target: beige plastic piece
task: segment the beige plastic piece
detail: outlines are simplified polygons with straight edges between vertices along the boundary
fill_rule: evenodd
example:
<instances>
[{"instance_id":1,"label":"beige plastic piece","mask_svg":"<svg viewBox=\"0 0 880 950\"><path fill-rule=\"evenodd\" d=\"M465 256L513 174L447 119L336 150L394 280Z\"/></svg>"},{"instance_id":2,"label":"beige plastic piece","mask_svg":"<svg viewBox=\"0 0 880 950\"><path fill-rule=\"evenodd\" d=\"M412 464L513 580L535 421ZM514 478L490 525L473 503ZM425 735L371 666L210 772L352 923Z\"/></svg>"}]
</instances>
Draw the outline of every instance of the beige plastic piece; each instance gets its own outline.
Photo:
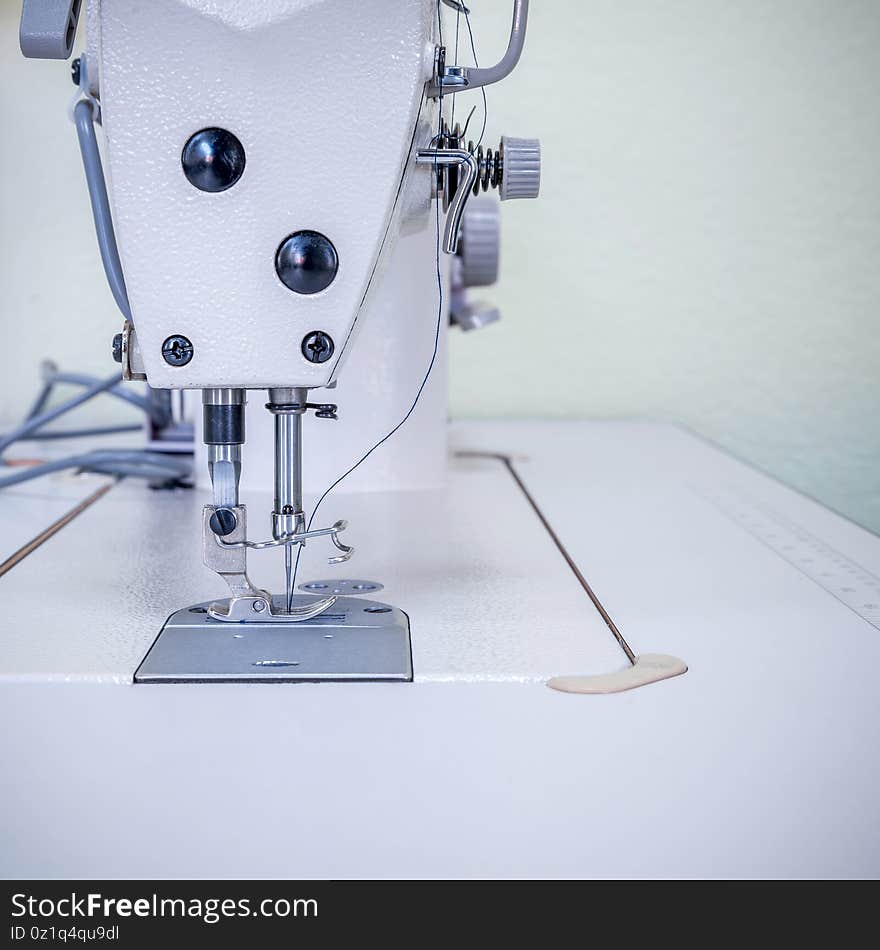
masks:
<instances>
[{"instance_id":1,"label":"beige plastic piece","mask_svg":"<svg viewBox=\"0 0 880 950\"><path fill-rule=\"evenodd\" d=\"M627 669L606 674L592 675L573 675L552 677L547 683L550 688L567 693L588 694L603 694L621 692L683 674L689 667L681 660L670 655L646 654L636 657L634 664Z\"/></svg>"}]
</instances>

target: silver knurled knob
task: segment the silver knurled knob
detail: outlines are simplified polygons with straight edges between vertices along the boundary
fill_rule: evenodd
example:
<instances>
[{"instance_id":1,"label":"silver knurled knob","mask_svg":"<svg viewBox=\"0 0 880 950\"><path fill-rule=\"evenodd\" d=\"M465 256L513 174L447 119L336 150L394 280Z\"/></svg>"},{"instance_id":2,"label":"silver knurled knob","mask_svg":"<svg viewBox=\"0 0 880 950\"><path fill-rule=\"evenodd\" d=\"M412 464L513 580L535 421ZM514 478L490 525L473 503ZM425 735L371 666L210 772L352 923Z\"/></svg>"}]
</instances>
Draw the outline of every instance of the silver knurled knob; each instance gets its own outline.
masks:
<instances>
[{"instance_id":1,"label":"silver knurled knob","mask_svg":"<svg viewBox=\"0 0 880 950\"><path fill-rule=\"evenodd\" d=\"M462 223L458 254L461 260L461 272L462 286L468 287L490 286L498 280L500 236L500 209L496 198L488 197L472 197L467 204Z\"/></svg>"},{"instance_id":2,"label":"silver knurled knob","mask_svg":"<svg viewBox=\"0 0 880 950\"><path fill-rule=\"evenodd\" d=\"M541 166L540 143L538 139L518 138L503 136L501 140L501 150L503 154L502 180L500 186L500 200L531 198L537 198L540 188Z\"/></svg>"}]
</instances>

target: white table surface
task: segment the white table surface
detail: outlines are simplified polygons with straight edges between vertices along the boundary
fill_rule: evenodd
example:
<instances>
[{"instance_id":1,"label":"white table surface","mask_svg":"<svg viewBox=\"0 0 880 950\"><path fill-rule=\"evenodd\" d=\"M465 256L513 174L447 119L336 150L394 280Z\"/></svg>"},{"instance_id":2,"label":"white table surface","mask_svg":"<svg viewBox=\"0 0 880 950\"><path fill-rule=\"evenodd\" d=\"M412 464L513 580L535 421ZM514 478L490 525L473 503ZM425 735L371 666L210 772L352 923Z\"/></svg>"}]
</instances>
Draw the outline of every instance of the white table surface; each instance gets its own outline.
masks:
<instances>
[{"instance_id":1,"label":"white table surface","mask_svg":"<svg viewBox=\"0 0 880 950\"><path fill-rule=\"evenodd\" d=\"M341 496L324 514L349 517L363 534L351 572L387 582L386 596L412 616L414 684L186 685L132 686L130 675L169 609L219 593L210 575L198 570L197 497L158 501L130 484L115 490L4 578L0 688L3 839L0 872L7 877L808 876L875 876L880 873L879 704L873 674L880 660L880 632L852 597L869 594L880 573L880 539L674 427L623 423L467 423L453 426L453 448L509 452L529 489L636 652L672 652L690 665L682 677L614 696L571 696L546 688L547 675L619 669L622 653L496 462L456 462L447 503L414 496L398 504ZM832 569L824 573L767 539L767 518L794 532ZM175 506L180 516L169 543L154 513ZM853 577L854 593L834 592L838 571ZM306 574L327 573L316 561Z\"/></svg>"}]
</instances>

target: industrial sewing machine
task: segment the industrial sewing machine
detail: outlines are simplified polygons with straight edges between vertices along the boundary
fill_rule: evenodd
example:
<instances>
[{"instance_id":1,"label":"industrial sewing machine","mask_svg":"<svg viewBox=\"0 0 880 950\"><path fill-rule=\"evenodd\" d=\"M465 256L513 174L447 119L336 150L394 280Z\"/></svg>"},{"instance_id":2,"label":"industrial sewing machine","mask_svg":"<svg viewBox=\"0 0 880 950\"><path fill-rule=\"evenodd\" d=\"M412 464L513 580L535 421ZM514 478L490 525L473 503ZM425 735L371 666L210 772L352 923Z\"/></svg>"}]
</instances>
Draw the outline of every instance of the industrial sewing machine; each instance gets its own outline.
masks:
<instances>
[{"instance_id":1,"label":"industrial sewing machine","mask_svg":"<svg viewBox=\"0 0 880 950\"><path fill-rule=\"evenodd\" d=\"M469 12L458 0L375 0L371 2L280 0L260 5L172 0L146 5L126 0L97 0L87 5L88 47L72 69L77 92L70 110L77 130L104 270L125 324L112 343L124 380L146 381L153 391L202 390L201 432L206 455L196 467L198 483L207 471L212 498L201 514L203 563L227 583L231 596L179 607L134 673L135 682L289 680L413 680L410 619L400 608L366 597L384 589L381 579L319 578L301 582L300 561L306 543L330 542L330 566L346 563L355 550L344 538L347 518L321 523L325 499L367 463L377 476L371 487L385 491L444 490L447 465L445 398L434 377L442 374L444 322L472 331L498 319L497 309L469 301L467 288L492 284L498 276L498 203L480 192L498 191L499 200L536 198L540 187L540 144L534 139L502 137L497 149L483 146L486 117L476 143L454 118L455 98L503 80L518 64L525 41L529 3L515 0L506 53L490 68L451 64L443 41L441 9L449 6L459 20ZM630 664L605 675L553 678L550 685L575 692L613 692L681 674L687 667L674 656L634 653L581 575L582 584ZM70 55L81 5L73 1L23 4L20 41L27 56L63 58ZM284 593L256 585L248 575L248 553L270 550L284 554ZM241 486L275 481L270 522L263 535L249 526ZM250 414L252 460L243 465L247 393L264 401L273 434ZM321 455L311 482L318 499L307 518L303 503L305 442ZM104 128L109 195L95 126ZM310 413L325 425L308 433L303 418ZM399 437L405 425L418 431L417 442ZM341 431L336 440L326 437L328 420ZM329 396L338 386L343 419Z\"/></svg>"},{"instance_id":2,"label":"industrial sewing machine","mask_svg":"<svg viewBox=\"0 0 880 950\"><path fill-rule=\"evenodd\" d=\"M325 394L346 378L346 360L360 347L380 378L340 389L345 432L328 455L340 478L357 459L358 404L384 393L382 425L395 430L413 397L411 366L424 375L420 396L436 362L440 325L448 316L468 330L493 320L498 312L468 304L465 287L492 283L497 275L498 227L496 203L474 197L494 188L501 200L538 197L541 153L537 140L502 138L497 150L466 140L459 124L450 128L443 114L442 100L500 81L517 65L525 38L529 0L515 0L508 51L494 68L469 68L448 63L435 0L365 2L284 0L263 4L95 0L87 5L88 49L74 64L79 94L71 108L80 140L104 268L125 323L113 346L125 380L145 380L153 390L202 390L202 434L213 497L202 516L204 563L228 584L230 598L183 608L171 617L136 679L348 678L411 679L409 620L398 608L352 596L380 589L378 582L312 582L295 594L300 549L308 542L327 541L336 548L329 564L345 563L354 551L343 539L345 519L325 526L303 507L303 416L336 421L338 408ZM248 392L274 417L274 504L265 535L249 527L240 489ZM64 58L71 52L80 2L23 3L21 47L27 56ZM417 243L427 266L404 294L396 285L381 305L389 311L381 323L367 319L382 273L400 240ZM283 629L315 619L311 655L297 666L262 658ZM247 552L276 549L284 556L285 590L280 596L255 585L247 573ZM433 480L442 479L445 434L441 417L428 437ZM248 625L247 649L228 656L228 639L214 622ZM397 366L382 365L389 333L406 343ZM96 139L95 125L104 127L109 196ZM429 362L416 342L434 336ZM456 255L453 285L442 255ZM358 644L338 645L357 626Z\"/></svg>"}]
</instances>

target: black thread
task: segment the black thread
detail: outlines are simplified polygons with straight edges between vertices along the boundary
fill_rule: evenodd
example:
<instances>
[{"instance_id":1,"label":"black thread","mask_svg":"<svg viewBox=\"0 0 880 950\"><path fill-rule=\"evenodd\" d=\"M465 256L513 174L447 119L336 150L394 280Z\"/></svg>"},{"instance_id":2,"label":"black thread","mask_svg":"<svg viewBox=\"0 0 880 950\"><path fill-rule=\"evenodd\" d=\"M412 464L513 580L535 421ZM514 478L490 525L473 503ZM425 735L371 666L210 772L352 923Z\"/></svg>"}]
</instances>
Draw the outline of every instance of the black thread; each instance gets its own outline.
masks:
<instances>
[{"instance_id":1,"label":"black thread","mask_svg":"<svg viewBox=\"0 0 880 950\"><path fill-rule=\"evenodd\" d=\"M440 202L438 198L435 202L436 236L436 244L435 257L438 292L438 306L433 345L432 355L427 369L413 401L403 418L327 488L319 498L312 511L307 526L307 531L311 530L312 525L321 505L330 493L362 464L380 447L399 431L412 415L417 406L435 365L439 347L439 341L443 312L443 295L442 276L440 264ZM438 116L438 136L442 127L443 93L443 86L441 77ZM295 587L302 546L298 545L291 586ZM437 4L438 18L438 38L442 46L442 30L440 0ZM436 175L437 163L435 155L434 169Z\"/></svg>"}]
</instances>

